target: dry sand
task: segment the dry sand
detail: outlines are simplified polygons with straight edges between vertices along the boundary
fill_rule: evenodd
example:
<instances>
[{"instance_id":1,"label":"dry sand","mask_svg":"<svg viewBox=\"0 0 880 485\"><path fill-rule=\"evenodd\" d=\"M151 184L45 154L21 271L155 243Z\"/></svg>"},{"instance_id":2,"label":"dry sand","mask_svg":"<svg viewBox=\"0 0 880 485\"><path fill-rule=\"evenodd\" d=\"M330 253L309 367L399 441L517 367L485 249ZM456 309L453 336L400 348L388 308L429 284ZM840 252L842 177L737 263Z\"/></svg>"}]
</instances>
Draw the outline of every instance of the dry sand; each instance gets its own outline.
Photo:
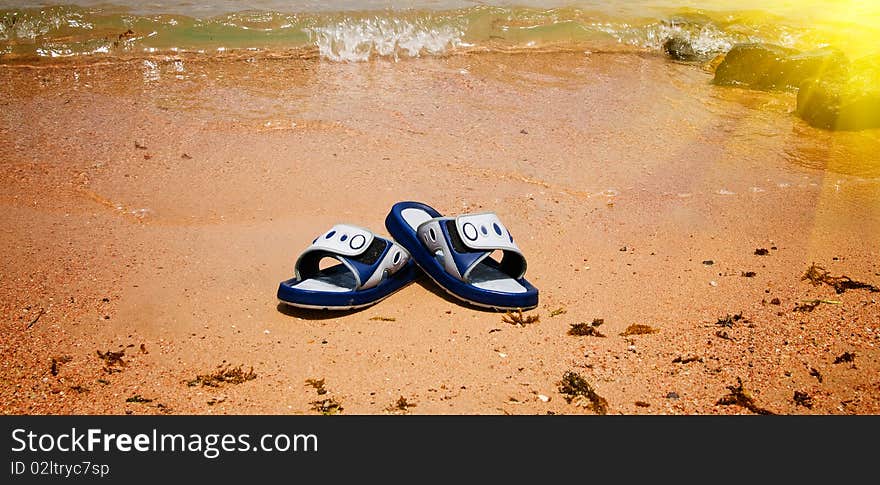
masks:
<instances>
[{"instance_id":1,"label":"dry sand","mask_svg":"<svg viewBox=\"0 0 880 485\"><path fill-rule=\"evenodd\" d=\"M833 133L812 129L792 115L794 96L714 87L707 71L650 54L492 54L346 64L309 59L199 60L189 58L95 64L0 66L0 240L4 255L0 263L0 412L18 414L313 414L316 400L333 399L345 414L578 414L595 412L559 392L559 381L568 370L580 374L606 402L609 414L740 414L763 410L783 414L874 414L880 411L880 293L812 285L800 278L813 262L836 274L880 285L880 136L877 132ZM383 232L388 208L397 200L422 200L446 214L494 210L512 231L528 259L527 278L541 290L538 322L519 327L502 322L502 314L463 306L423 279L363 311L336 313L279 308L274 293L312 237L341 221ZM253 369L256 379L213 387L186 383L223 365ZM718 404L739 381L756 406ZM570 325L599 318L601 337L567 335ZM621 336L630 324L651 325L656 334ZM97 352L124 351L123 365L109 365ZM797 304L812 299L828 300L809 312L793 311ZM730 327L716 324L720 317L742 314ZM320 395L307 379L324 379L326 393ZM394 408L401 396L413 407Z\"/></svg>"}]
</instances>

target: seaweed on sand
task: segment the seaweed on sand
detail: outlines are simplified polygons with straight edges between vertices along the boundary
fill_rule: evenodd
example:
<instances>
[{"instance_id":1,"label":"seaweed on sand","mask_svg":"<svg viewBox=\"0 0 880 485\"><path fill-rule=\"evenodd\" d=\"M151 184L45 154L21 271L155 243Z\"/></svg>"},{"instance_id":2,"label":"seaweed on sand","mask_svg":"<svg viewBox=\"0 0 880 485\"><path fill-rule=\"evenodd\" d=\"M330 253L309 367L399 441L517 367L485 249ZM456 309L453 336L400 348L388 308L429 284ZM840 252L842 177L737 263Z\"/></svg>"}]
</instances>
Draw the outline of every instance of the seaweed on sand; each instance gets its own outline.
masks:
<instances>
[{"instance_id":1,"label":"seaweed on sand","mask_svg":"<svg viewBox=\"0 0 880 485\"><path fill-rule=\"evenodd\" d=\"M724 317L719 317L716 322L717 326L725 327L729 328L734 326L735 323L741 321L748 324L749 320L744 318L741 313L732 315L728 314Z\"/></svg>"},{"instance_id":2,"label":"seaweed on sand","mask_svg":"<svg viewBox=\"0 0 880 485\"><path fill-rule=\"evenodd\" d=\"M320 400L310 402L313 411L319 412L323 415L333 415L338 414L344 410L340 403L331 398Z\"/></svg>"},{"instance_id":3,"label":"seaweed on sand","mask_svg":"<svg viewBox=\"0 0 880 485\"><path fill-rule=\"evenodd\" d=\"M586 407L601 415L607 414L608 403L603 397L599 396L590 384L580 375L572 371L567 371L563 376L559 384L559 392L565 396L565 400L569 403L574 402L576 405Z\"/></svg>"},{"instance_id":4,"label":"seaweed on sand","mask_svg":"<svg viewBox=\"0 0 880 485\"><path fill-rule=\"evenodd\" d=\"M604 323L604 319L596 318L590 324L584 323L570 324L571 328L567 332L568 335L580 336L584 336L605 337L605 335L598 331L598 327Z\"/></svg>"},{"instance_id":5,"label":"seaweed on sand","mask_svg":"<svg viewBox=\"0 0 880 485\"><path fill-rule=\"evenodd\" d=\"M396 414L403 414L407 413L409 408L416 406L416 404L409 402L404 396L400 396L395 402L387 407L386 411Z\"/></svg>"},{"instance_id":6,"label":"seaweed on sand","mask_svg":"<svg viewBox=\"0 0 880 485\"><path fill-rule=\"evenodd\" d=\"M56 376L58 375L60 365L70 362L72 359L72 357L68 355L62 355L64 356L54 357L51 359L50 370L51 375Z\"/></svg>"},{"instance_id":7,"label":"seaweed on sand","mask_svg":"<svg viewBox=\"0 0 880 485\"><path fill-rule=\"evenodd\" d=\"M149 403L153 401L153 399L145 398L138 394L136 394L126 399L126 402L131 403Z\"/></svg>"},{"instance_id":8,"label":"seaweed on sand","mask_svg":"<svg viewBox=\"0 0 880 485\"><path fill-rule=\"evenodd\" d=\"M692 356L684 357L680 356L675 358L672 362L674 363L687 364L693 362L703 362L702 358L698 356Z\"/></svg>"},{"instance_id":9,"label":"seaweed on sand","mask_svg":"<svg viewBox=\"0 0 880 485\"><path fill-rule=\"evenodd\" d=\"M392 322L396 321L396 318L392 317L377 316L373 316L368 320L375 321L379 321Z\"/></svg>"},{"instance_id":10,"label":"seaweed on sand","mask_svg":"<svg viewBox=\"0 0 880 485\"><path fill-rule=\"evenodd\" d=\"M837 276L831 276L829 271L824 268L813 263L807 270L801 279L810 281L815 286L819 286L823 283L833 287L837 294L843 294L846 290L857 289L865 289L871 292L880 292L880 288L871 284L853 280L849 277L845 275Z\"/></svg>"},{"instance_id":11,"label":"seaweed on sand","mask_svg":"<svg viewBox=\"0 0 880 485\"><path fill-rule=\"evenodd\" d=\"M813 405L812 396L811 396L805 392L799 391L794 391L793 400L796 405L805 407L812 410Z\"/></svg>"},{"instance_id":12,"label":"seaweed on sand","mask_svg":"<svg viewBox=\"0 0 880 485\"><path fill-rule=\"evenodd\" d=\"M566 312L568 311L561 307L551 311L549 314L550 317L554 317L563 314L568 313Z\"/></svg>"},{"instance_id":13,"label":"seaweed on sand","mask_svg":"<svg viewBox=\"0 0 880 485\"><path fill-rule=\"evenodd\" d=\"M539 322L541 316L537 315L531 315L525 316L520 308L516 313L508 311L502 316L502 321L505 323L512 324L518 326L524 326L527 324Z\"/></svg>"},{"instance_id":14,"label":"seaweed on sand","mask_svg":"<svg viewBox=\"0 0 880 485\"><path fill-rule=\"evenodd\" d=\"M747 391L744 390L741 378L737 377L737 386L726 386L730 393L719 399L716 403L718 405L738 405L747 409L757 414L764 415L774 415L775 413L757 405Z\"/></svg>"},{"instance_id":15,"label":"seaweed on sand","mask_svg":"<svg viewBox=\"0 0 880 485\"><path fill-rule=\"evenodd\" d=\"M714 335L725 340L732 340L730 341L736 340L732 337L725 331L717 330Z\"/></svg>"},{"instance_id":16,"label":"seaweed on sand","mask_svg":"<svg viewBox=\"0 0 880 485\"><path fill-rule=\"evenodd\" d=\"M306 379L305 383L315 389L318 395L322 395L328 392L324 386L325 384L325 378L319 379L310 378Z\"/></svg>"},{"instance_id":17,"label":"seaweed on sand","mask_svg":"<svg viewBox=\"0 0 880 485\"><path fill-rule=\"evenodd\" d=\"M126 362L123 360L125 349L115 352L112 351L102 352L99 350L95 351L100 359L104 360L105 364L105 369L109 369L113 367L122 367L126 366Z\"/></svg>"},{"instance_id":18,"label":"seaweed on sand","mask_svg":"<svg viewBox=\"0 0 880 485\"><path fill-rule=\"evenodd\" d=\"M197 375L195 379L186 381L187 385L191 387L200 385L210 387L219 387L224 384L239 384L254 379L258 376L253 371L253 367L246 371L241 366L233 367L221 364L213 373L201 375Z\"/></svg>"},{"instance_id":19,"label":"seaweed on sand","mask_svg":"<svg viewBox=\"0 0 880 485\"><path fill-rule=\"evenodd\" d=\"M856 354L852 352L847 351L842 354L836 357L833 364L848 363L854 362Z\"/></svg>"},{"instance_id":20,"label":"seaweed on sand","mask_svg":"<svg viewBox=\"0 0 880 485\"><path fill-rule=\"evenodd\" d=\"M638 335L651 334L659 332L659 329L643 324L633 324L628 326L625 331L620 334L621 336Z\"/></svg>"},{"instance_id":21,"label":"seaweed on sand","mask_svg":"<svg viewBox=\"0 0 880 485\"><path fill-rule=\"evenodd\" d=\"M828 304L834 304L838 305L842 302L834 300L830 300L814 299L812 300L806 300L799 304L794 307L793 311L798 312L811 312L817 308L821 303Z\"/></svg>"}]
</instances>

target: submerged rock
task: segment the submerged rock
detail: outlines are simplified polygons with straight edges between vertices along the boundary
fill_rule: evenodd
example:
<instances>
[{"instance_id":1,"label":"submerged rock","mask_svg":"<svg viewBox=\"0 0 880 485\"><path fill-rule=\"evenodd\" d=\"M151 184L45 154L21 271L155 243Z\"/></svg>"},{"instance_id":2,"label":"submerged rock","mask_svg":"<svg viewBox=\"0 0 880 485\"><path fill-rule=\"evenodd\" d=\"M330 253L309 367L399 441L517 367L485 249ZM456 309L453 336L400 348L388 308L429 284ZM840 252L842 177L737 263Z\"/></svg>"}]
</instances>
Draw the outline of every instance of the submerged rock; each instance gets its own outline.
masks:
<instances>
[{"instance_id":1,"label":"submerged rock","mask_svg":"<svg viewBox=\"0 0 880 485\"><path fill-rule=\"evenodd\" d=\"M837 49L827 48L806 52L771 44L738 44L729 51L715 70L714 84L722 85L743 86L767 90L795 90L806 80L820 76L831 77L845 74L849 63L845 55Z\"/></svg>"},{"instance_id":2,"label":"submerged rock","mask_svg":"<svg viewBox=\"0 0 880 485\"><path fill-rule=\"evenodd\" d=\"M695 61L702 61L704 56L697 53L691 44L691 42L681 37L672 37L664 42L663 47L664 52L671 58L675 60L692 62Z\"/></svg>"},{"instance_id":3,"label":"submerged rock","mask_svg":"<svg viewBox=\"0 0 880 485\"><path fill-rule=\"evenodd\" d=\"M807 80L800 85L797 100L797 114L812 126L835 130L856 130L880 128L880 57L861 59L855 62L850 76L824 76Z\"/></svg>"},{"instance_id":4,"label":"submerged rock","mask_svg":"<svg viewBox=\"0 0 880 485\"><path fill-rule=\"evenodd\" d=\"M688 62L704 62L729 49L729 44L711 18L703 14L695 13L683 13L661 21L660 35L669 36L662 44L663 50L671 59Z\"/></svg>"}]
</instances>

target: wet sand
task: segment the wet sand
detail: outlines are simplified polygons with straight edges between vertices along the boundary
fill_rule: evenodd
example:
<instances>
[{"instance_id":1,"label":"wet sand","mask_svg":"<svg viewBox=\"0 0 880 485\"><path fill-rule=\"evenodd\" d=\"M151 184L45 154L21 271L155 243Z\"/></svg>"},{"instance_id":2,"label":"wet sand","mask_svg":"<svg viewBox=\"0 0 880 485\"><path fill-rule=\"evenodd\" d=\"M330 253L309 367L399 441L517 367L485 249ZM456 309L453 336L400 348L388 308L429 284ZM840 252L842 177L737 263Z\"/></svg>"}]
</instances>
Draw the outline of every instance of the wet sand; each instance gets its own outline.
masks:
<instances>
[{"instance_id":1,"label":"wet sand","mask_svg":"<svg viewBox=\"0 0 880 485\"><path fill-rule=\"evenodd\" d=\"M577 414L594 412L565 399L557 384L567 371L577 372L607 401L610 414L733 414L754 412L738 404L718 404L739 381L758 407L780 414L874 414L880 411L880 293L812 285L800 278L811 264L880 287L880 133L831 133L811 128L793 115L795 96L711 86L711 72L644 53L483 54L347 64L308 59L158 59L96 64L0 65L0 239L5 255L1 262L0 412L22 414L315 414L313 402L331 398L348 414L383 414L403 396L411 414ZM519 327L502 322L502 314L462 306L424 278L365 311L338 313L300 311L276 305L277 283L291 276L296 258L315 236L340 221L382 232L386 211L398 200L422 200L446 214L494 210L510 228L529 261L526 277L540 289L539 322ZM256 379L217 387L191 386L186 383L225 364L254 370ZM599 318L604 337L568 336L570 325ZM636 322L659 330L651 335L620 336ZM124 365L108 365L96 352L123 351ZM811 312L793 310L803 300L826 299ZM728 327L716 324L719 318L739 313L745 318ZM326 394L319 395L306 379L325 379Z\"/></svg>"}]
</instances>

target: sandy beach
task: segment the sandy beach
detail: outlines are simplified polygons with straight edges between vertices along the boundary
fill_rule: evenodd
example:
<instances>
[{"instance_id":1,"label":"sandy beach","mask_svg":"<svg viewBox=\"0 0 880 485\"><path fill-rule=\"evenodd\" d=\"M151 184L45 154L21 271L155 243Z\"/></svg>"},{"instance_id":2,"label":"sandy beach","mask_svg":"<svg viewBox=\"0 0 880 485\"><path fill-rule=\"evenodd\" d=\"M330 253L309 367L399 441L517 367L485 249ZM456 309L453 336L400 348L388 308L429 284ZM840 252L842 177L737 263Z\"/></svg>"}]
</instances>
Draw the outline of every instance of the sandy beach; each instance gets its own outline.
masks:
<instances>
[{"instance_id":1,"label":"sandy beach","mask_svg":"<svg viewBox=\"0 0 880 485\"><path fill-rule=\"evenodd\" d=\"M616 52L497 52L341 64L305 57L184 56L111 62L13 63L0 66L0 241L5 252L0 264L0 413L14 414L591 414L598 409L559 390L564 374L575 371L607 404L607 414L875 414L880 412L880 294L864 287L843 291L802 278L814 263L832 275L880 286L880 136L877 131L835 132L813 128L794 115L795 94L713 86L708 68L670 61L661 54L622 49ZM424 201L449 215L492 210L509 226L528 260L527 278L540 290L539 321L520 326L503 322L501 313L463 306L425 277L367 310L342 312L300 311L277 304L277 284L292 276L295 259L318 234L343 221L387 234L382 223L393 202ZM241 366L244 382L207 385L205 375ZM579 322L591 326L603 336L569 335ZM632 324L647 325L654 333L623 335Z\"/></svg>"}]
</instances>

